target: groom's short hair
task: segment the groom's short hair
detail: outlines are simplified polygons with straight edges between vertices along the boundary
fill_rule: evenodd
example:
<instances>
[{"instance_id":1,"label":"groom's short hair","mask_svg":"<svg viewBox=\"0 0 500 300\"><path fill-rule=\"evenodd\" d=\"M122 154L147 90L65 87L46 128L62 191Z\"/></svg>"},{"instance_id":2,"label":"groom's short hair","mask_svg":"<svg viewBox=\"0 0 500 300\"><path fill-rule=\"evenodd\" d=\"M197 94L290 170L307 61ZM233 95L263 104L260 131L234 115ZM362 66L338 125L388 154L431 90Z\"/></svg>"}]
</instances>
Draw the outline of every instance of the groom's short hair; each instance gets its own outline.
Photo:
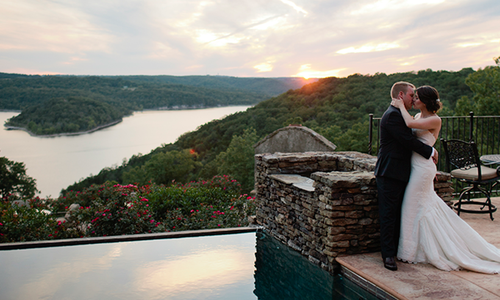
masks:
<instances>
[{"instance_id":1,"label":"groom's short hair","mask_svg":"<svg viewBox=\"0 0 500 300\"><path fill-rule=\"evenodd\" d=\"M391 97L396 99L400 91L404 92L404 94L406 94L408 89L408 86L411 86L414 90L415 88L416 87L412 84L408 82L401 81L399 82L394 83L391 89Z\"/></svg>"}]
</instances>

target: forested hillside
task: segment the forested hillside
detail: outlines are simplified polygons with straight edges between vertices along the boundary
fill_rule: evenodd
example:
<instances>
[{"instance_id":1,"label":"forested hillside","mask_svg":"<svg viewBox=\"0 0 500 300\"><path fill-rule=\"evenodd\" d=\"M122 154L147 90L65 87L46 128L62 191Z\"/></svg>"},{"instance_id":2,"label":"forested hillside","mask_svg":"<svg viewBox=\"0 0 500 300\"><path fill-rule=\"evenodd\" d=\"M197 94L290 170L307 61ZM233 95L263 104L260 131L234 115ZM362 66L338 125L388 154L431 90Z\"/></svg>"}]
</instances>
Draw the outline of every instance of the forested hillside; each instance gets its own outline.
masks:
<instances>
[{"instance_id":1,"label":"forested hillside","mask_svg":"<svg viewBox=\"0 0 500 300\"><path fill-rule=\"evenodd\" d=\"M5 79L22 78L39 77L41 77L41 75L30 75L22 74L10 73L6 73L0 72L0 79Z\"/></svg>"},{"instance_id":2,"label":"forested hillside","mask_svg":"<svg viewBox=\"0 0 500 300\"><path fill-rule=\"evenodd\" d=\"M122 117L130 113L130 110L120 107L116 107L104 102L82 97L69 97L67 98L54 98L45 102L28 107L20 114L11 118L6 122L5 126L19 127L27 129L31 134L38 135L47 135L59 133L72 133L88 131L102 126L121 121Z\"/></svg>"},{"instance_id":3,"label":"forested hillside","mask_svg":"<svg viewBox=\"0 0 500 300\"><path fill-rule=\"evenodd\" d=\"M110 117L112 121L119 119L124 115L132 111L147 109L164 109L197 108L236 105L252 105L293 88L302 87L307 81L303 79L291 78L274 79L270 78L242 78L218 76L93 76L32 76L20 74L0 73L0 110L22 110L21 115L14 120L10 120L8 125L23 127L36 134L76 132L75 128L84 131L96 128L105 117L95 115L97 109L77 111L76 106L62 105L53 106L50 110L50 116L46 115L46 108L51 107L53 99L70 99L83 98L94 101L94 105L107 108L99 112L111 111ZM74 116L76 112L79 118L78 122L73 122L65 116Z\"/></svg>"},{"instance_id":4,"label":"forested hillside","mask_svg":"<svg viewBox=\"0 0 500 300\"><path fill-rule=\"evenodd\" d=\"M337 150L351 150L367 152L368 116L371 112L376 116L380 117L390 103L390 89L393 83L402 80L411 82L418 86L428 84L437 88L445 108L441 114L453 115L458 100L462 97L472 97L473 93L464 80L475 71L469 68L456 72L426 70L408 73L364 75L355 74L345 78L324 78L296 90L292 90L258 104L244 112L237 113L220 120L216 120L201 126L198 130L184 134L173 144L164 145L143 156L133 156L120 167L103 169L98 175L88 178L68 188L78 190L85 186L112 180L125 184L134 183L144 184L150 181L167 184L173 180L184 182L200 178L207 179L216 174L229 174L235 177L247 191L253 187L253 144L275 130L292 123L305 125L323 135L337 146Z\"/></svg>"},{"instance_id":5,"label":"forested hillside","mask_svg":"<svg viewBox=\"0 0 500 300\"><path fill-rule=\"evenodd\" d=\"M229 91L216 89L175 84L138 82L115 78L114 79L94 76L83 77L73 76L45 76L37 77L6 79L0 80L0 109L8 109L21 110L33 105L42 103L54 98L77 96L85 97L134 110L164 108L170 108L176 106L212 107L222 105L243 105L254 104L267 98L267 95L234 90Z\"/></svg>"},{"instance_id":6,"label":"forested hillside","mask_svg":"<svg viewBox=\"0 0 500 300\"><path fill-rule=\"evenodd\" d=\"M299 77L269 78L253 78L222 76L171 76L167 75L157 76L139 76L119 76L125 80L141 82L160 83L178 84L216 89L245 91L260 94L269 98L280 94L291 89L296 89L301 87L308 83L314 82L318 79L306 79Z\"/></svg>"}]
</instances>

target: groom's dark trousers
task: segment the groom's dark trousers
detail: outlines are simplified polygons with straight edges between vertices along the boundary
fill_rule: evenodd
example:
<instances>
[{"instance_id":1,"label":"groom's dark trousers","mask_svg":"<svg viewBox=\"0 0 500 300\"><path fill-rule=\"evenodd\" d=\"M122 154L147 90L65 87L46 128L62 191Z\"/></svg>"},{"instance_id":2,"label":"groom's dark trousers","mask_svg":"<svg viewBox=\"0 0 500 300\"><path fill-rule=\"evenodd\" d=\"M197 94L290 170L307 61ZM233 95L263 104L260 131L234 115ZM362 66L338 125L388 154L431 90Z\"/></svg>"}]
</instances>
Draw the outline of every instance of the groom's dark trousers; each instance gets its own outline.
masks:
<instances>
[{"instance_id":1,"label":"groom's dark trousers","mask_svg":"<svg viewBox=\"0 0 500 300\"><path fill-rule=\"evenodd\" d=\"M379 217L381 230L380 234L381 252L383 258L396 256L398 247L400 233L401 213L402 202L407 183L403 181L397 180L387 177L376 177L378 191L379 211Z\"/></svg>"},{"instance_id":2,"label":"groom's dark trousers","mask_svg":"<svg viewBox=\"0 0 500 300\"><path fill-rule=\"evenodd\" d=\"M428 159L432 154L432 147L421 142L412 134L411 129L407 127L399 109L390 105L382 117L380 124L380 147L377 161L374 172L377 180L379 212L381 243L381 253L383 258L396 256L399 239L401 215L401 207L406 186L410 176L412 151L416 152Z\"/></svg>"}]
</instances>

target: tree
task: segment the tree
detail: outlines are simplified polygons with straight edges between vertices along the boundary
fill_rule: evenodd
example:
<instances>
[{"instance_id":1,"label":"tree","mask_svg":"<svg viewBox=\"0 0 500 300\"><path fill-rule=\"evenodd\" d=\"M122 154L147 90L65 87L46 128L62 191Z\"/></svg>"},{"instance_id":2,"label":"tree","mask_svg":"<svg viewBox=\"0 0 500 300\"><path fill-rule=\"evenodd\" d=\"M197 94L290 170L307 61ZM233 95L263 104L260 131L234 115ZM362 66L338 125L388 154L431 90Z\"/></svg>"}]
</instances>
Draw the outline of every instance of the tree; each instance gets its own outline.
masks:
<instances>
[{"instance_id":1,"label":"tree","mask_svg":"<svg viewBox=\"0 0 500 300\"><path fill-rule=\"evenodd\" d=\"M219 153L216 158L218 174L230 175L240 183L244 192L250 192L254 186L254 150L253 145L258 141L258 137L255 128L251 128L244 130L242 136L234 135L226 151Z\"/></svg>"},{"instance_id":2,"label":"tree","mask_svg":"<svg viewBox=\"0 0 500 300\"><path fill-rule=\"evenodd\" d=\"M468 76L465 82L470 87L474 94L471 100L467 95L462 97L457 101L456 115L466 115L471 111L473 111L475 115L500 115L500 57L493 59L498 66L488 66L473 73Z\"/></svg>"},{"instance_id":3,"label":"tree","mask_svg":"<svg viewBox=\"0 0 500 300\"><path fill-rule=\"evenodd\" d=\"M5 200L28 199L34 197L35 193L39 192L36 188L36 180L26 175L26 171L24 163L11 161L5 157L0 157L0 197Z\"/></svg>"},{"instance_id":4,"label":"tree","mask_svg":"<svg viewBox=\"0 0 500 300\"><path fill-rule=\"evenodd\" d=\"M332 142L336 140L337 138L338 137L342 135L342 129L337 125L332 125L330 126L311 126L310 128L317 132L323 136L328 140ZM338 145L334 143L337 147L340 146Z\"/></svg>"},{"instance_id":5,"label":"tree","mask_svg":"<svg viewBox=\"0 0 500 300\"><path fill-rule=\"evenodd\" d=\"M153 182L159 184L169 184L173 180L184 183L192 179L191 177L194 169L202 166L201 163L195 160L197 154L187 149L186 150L178 151L174 150L166 152L161 152L153 155L150 160L146 162L145 167L147 177Z\"/></svg>"},{"instance_id":6,"label":"tree","mask_svg":"<svg viewBox=\"0 0 500 300\"><path fill-rule=\"evenodd\" d=\"M122 182L125 184L134 184L143 185L147 184L148 180L150 180L147 175L146 169L144 165L140 166L138 166L134 167L129 170L125 171L124 172L122 176Z\"/></svg>"},{"instance_id":7,"label":"tree","mask_svg":"<svg viewBox=\"0 0 500 300\"><path fill-rule=\"evenodd\" d=\"M333 139L333 143L338 147L336 151L351 151L366 152L367 148L368 132L368 120L363 123L356 123L349 129L338 137Z\"/></svg>"}]
</instances>

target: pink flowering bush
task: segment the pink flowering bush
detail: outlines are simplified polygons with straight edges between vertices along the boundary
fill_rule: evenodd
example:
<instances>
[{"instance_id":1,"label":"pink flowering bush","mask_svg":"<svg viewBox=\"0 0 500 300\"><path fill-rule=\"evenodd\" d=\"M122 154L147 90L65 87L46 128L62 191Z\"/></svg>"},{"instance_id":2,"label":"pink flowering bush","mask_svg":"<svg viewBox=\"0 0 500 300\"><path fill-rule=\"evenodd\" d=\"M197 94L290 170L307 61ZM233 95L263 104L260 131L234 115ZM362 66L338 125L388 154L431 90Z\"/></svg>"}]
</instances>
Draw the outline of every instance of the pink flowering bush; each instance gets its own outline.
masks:
<instances>
[{"instance_id":1,"label":"pink flowering bush","mask_svg":"<svg viewBox=\"0 0 500 300\"><path fill-rule=\"evenodd\" d=\"M191 209L199 209L201 205L210 205L217 207L230 202L239 196L241 191L237 182L229 180L221 182L218 175L215 181L205 181L191 182L187 184L179 184L175 183L170 187L166 188L162 186L156 186L152 187L149 196L151 203L155 208L156 217L160 219L164 218L165 214L169 211L176 209L180 209L186 215Z\"/></svg>"},{"instance_id":2,"label":"pink flowering bush","mask_svg":"<svg viewBox=\"0 0 500 300\"><path fill-rule=\"evenodd\" d=\"M228 175L216 175L209 181L207 180L193 181L186 184L181 184L173 182L173 185L179 187L204 187L213 188L218 187L225 191L229 193L236 194L241 193L241 185L235 179Z\"/></svg>"},{"instance_id":3,"label":"pink flowering bush","mask_svg":"<svg viewBox=\"0 0 500 300\"><path fill-rule=\"evenodd\" d=\"M9 201L0 200L0 243L13 242L18 242L67 238L79 237L78 233L67 226L68 224L56 220L54 216L47 213L49 206L37 197L27 201L25 205L20 206Z\"/></svg>"},{"instance_id":4,"label":"pink flowering bush","mask_svg":"<svg viewBox=\"0 0 500 300\"><path fill-rule=\"evenodd\" d=\"M170 188L153 187L149 195L149 199L154 207L155 214L155 218L161 221L169 231L187 230L228 227L234 227L248 225L248 216L252 214L255 210L254 199L245 195L240 195L241 189L240 184L235 180L225 174L224 176L216 176L210 181L203 181L192 182L185 184L180 184L174 183Z\"/></svg>"},{"instance_id":5,"label":"pink flowering bush","mask_svg":"<svg viewBox=\"0 0 500 300\"><path fill-rule=\"evenodd\" d=\"M70 211L71 216L70 221L74 222L75 226L81 228L85 236L101 236L144 233L150 233L158 230L159 224L152 216L151 208L148 203L148 199L142 196L142 191L136 186L130 184L125 186L118 184L107 183L98 187L93 187L82 192L68 195L70 198L75 196L74 203L89 203L91 206L81 206L79 210L75 211Z\"/></svg>"},{"instance_id":6,"label":"pink flowering bush","mask_svg":"<svg viewBox=\"0 0 500 300\"><path fill-rule=\"evenodd\" d=\"M241 195L237 198L229 199L229 201L219 203L215 206L201 203L186 212L185 209L177 208L167 211L164 221L165 227L172 231L183 230L189 230L215 228L239 227L248 225L248 217L255 209L254 202L254 198Z\"/></svg>"},{"instance_id":7,"label":"pink flowering bush","mask_svg":"<svg viewBox=\"0 0 500 300\"><path fill-rule=\"evenodd\" d=\"M116 235L202 229L244 226L248 225L248 216L253 215L255 211L254 198L242 193L238 182L228 176L217 176L209 181L199 181L182 184L173 182L172 186L154 185L135 186L131 184L123 185L110 182L97 186L92 186L81 191L71 191L56 199L32 199L28 207L17 207L6 201L1 202L0 227L0 242L29 241L63 238L105 236ZM61 212L60 216L65 215L66 221L58 221L54 214L50 215L40 212L47 209L53 212ZM71 204L78 204L77 209L70 209Z\"/></svg>"}]
</instances>

